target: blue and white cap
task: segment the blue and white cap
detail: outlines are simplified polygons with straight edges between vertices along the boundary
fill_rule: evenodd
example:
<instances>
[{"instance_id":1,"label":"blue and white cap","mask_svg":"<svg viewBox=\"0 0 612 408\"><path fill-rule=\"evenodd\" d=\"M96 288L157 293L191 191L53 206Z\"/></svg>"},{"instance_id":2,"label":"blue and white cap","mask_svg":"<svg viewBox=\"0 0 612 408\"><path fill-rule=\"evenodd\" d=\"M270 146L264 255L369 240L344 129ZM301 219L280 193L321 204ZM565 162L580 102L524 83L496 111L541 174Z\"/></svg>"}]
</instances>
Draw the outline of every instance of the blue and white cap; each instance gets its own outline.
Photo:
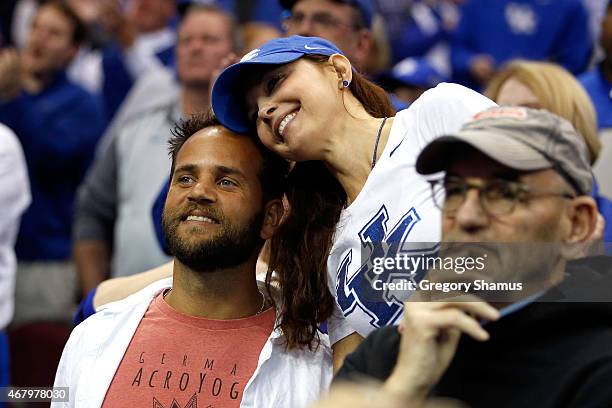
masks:
<instances>
[{"instance_id":1,"label":"blue and white cap","mask_svg":"<svg viewBox=\"0 0 612 408\"><path fill-rule=\"evenodd\" d=\"M236 133L246 133L249 129L249 122L243 103L244 95L246 90L240 88L241 78L247 78L254 67L264 65L282 65L296 60L306 55L319 55L330 56L334 54L343 54L337 47L330 42L318 37L296 36L274 39L264 44L261 48L255 49L244 55L239 62L228 67L221 73L214 83L212 93L212 108L219 121L227 128Z\"/></svg>"},{"instance_id":2,"label":"blue and white cap","mask_svg":"<svg viewBox=\"0 0 612 408\"><path fill-rule=\"evenodd\" d=\"M410 57L401 61L394 66L390 72L389 77L394 80L408 86L416 86L426 88L434 87L440 83L449 80L440 73L428 62L424 59L418 58L410 58Z\"/></svg>"}]
</instances>

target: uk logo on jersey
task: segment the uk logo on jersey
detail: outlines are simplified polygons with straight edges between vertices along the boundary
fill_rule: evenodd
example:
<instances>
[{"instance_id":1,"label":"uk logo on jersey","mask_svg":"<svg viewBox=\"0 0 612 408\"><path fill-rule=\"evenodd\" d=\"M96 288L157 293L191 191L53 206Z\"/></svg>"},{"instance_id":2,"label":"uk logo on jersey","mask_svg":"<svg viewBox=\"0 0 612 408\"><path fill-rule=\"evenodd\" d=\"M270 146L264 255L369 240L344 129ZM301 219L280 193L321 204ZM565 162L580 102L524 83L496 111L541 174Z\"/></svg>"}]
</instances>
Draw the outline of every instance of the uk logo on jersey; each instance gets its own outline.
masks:
<instances>
[{"instance_id":1,"label":"uk logo on jersey","mask_svg":"<svg viewBox=\"0 0 612 408\"><path fill-rule=\"evenodd\" d=\"M337 301L345 316L349 316L358 309L370 317L370 324L375 328L394 324L402 313L404 299L398 298L394 293L374 290L372 283L375 279L393 280L395 271L386 271L384 276L374 272L374 258L392 258L401 253L414 253L433 252L437 248L406 249L404 244L413 228L421 219L415 208L409 209L391 228L387 208L383 205L376 214L362 229L359 233L364 260L357 272L349 276L349 267L354 260L352 250L343 258L337 271L336 287ZM424 270L414 278L419 281Z\"/></svg>"}]
</instances>

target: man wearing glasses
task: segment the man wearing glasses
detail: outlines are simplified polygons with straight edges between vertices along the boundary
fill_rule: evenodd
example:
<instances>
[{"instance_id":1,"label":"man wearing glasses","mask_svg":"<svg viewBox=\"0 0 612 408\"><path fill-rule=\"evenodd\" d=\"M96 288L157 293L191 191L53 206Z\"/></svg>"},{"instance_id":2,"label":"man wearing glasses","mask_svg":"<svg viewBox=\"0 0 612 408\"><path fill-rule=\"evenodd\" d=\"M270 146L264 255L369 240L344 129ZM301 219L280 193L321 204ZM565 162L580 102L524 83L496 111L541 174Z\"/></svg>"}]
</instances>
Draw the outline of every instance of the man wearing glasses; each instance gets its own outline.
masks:
<instances>
[{"instance_id":1,"label":"man wearing glasses","mask_svg":"<svg viewBox=\"0 0 612 408\"><path fill-rule=\"evenodd\" d=\"M350 380L358 373L386 381L380 392L417 405L430 396L450 397L474 407L595 407L612 406L612 323L612 264L607 257L591 257L571 261L589 239L596 225L597 206L591 197L592 175L583 138L564 120L545 111L522 108L496 107L480 113L456 134L438 138L423 149L416 163L417 170L426 176L446 172L444 178L432 183L432 193L442 212L443 243L475 243L477 248L508 248L507 254L498 252L498 263L482 272L485 278L496 281L520 277L547 283L536 290L525 291L511 302L502 297L489 297L487 303L469 293L460 298L426 302L418 291L405 306L404 321L400 327L386 327L371 334L353 354L348 356L336 379ZM427 278L435 279L430 269Z\"/></svg>"},{"instance_id":2,"label":"man wearing glasses","mask_svg":"<svg viewBox=\"0 0 612 408\"><path fill-rule=\"evenodd\" d=\"M288 35L317 36L329 40L341 49L354 65L359 68L363 68L373 46L373 41L371 28L374 11L374 6L371 0L280 0L280 5L291 12L282 23Z\"/></svg>"}]
</instances>

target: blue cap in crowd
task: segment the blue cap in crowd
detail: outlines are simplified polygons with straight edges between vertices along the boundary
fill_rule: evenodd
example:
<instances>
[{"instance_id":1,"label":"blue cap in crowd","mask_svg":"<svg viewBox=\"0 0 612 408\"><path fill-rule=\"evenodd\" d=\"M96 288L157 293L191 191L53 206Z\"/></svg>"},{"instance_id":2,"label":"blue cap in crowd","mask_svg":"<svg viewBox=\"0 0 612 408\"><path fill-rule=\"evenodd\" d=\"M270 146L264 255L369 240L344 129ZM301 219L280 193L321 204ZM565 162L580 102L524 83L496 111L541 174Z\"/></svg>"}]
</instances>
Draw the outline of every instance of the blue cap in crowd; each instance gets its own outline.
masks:
<instances>
[{"instance_id":1,"label":"blue cap in crowd","mask_svg":"<svg viewBox=\"0 0 612 408\"><path fill-rule=\"evenodd\" d=\"M444 82L448 80L431 65L426 60L418 58L406 58L395 65L387 77L388 78L405 85L426 88L434 87L441 82Z\"/></svg>"},{"instance_id":2,"label":"blue cap in crowd","mask_svg":"<svg viewBox=\"0 0 612 408\"><path fill-rule=\"evenodd\" d=\"M221 73L214 83L212 93L212 108L219 121L227 128L237 133L246 133L249 128L249 121L242 102L246 90L240 88L240 78L247 78L254 67L264 64L271 65L282 65L296 60L306 55L321 55L330 56L334 54L343 54L338 48L329 41L316 37L295 36L273 39L262 46L247 53L239 62L228 67Z\"/></svg>"},{"instance_id":3,"label":"blue cap in crowd","mask_svg":"<svg viewBox=\"0 0 612 408\"><path fill-rule=\"evenodd\" d=\"M373 18L375 11L373 2L370 0L332 0L336 3L344 4L352 6L358 9L361 13L365 23L366 27L371 28ZM290 11L293 7L299 0L279 0L282 7Z\"/></svg>"}]
</instances>

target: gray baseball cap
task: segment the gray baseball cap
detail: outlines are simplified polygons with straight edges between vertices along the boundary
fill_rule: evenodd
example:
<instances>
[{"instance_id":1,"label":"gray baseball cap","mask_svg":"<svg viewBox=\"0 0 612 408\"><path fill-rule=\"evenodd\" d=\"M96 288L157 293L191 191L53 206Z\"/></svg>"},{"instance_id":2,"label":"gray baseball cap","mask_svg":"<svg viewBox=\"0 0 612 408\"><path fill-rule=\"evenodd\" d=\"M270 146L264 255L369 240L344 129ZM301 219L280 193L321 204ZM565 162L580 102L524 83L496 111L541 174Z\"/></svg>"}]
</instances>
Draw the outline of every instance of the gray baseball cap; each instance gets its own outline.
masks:
<instances>
[{"instance_id":1,"label":"gray baseball cap","mask_svg":"<svg viewBox=\"0 0 612 408\"><path fill-rule=\"evenodd\" d=\"M461 145L469 145L498 162L515 170L532 171L553 168L561 175L581 194L590 195L593 184L593 178L587 148L583 138L573 127L570 122L547 111L518 107L493 107L477 114L455 134L442 136L429 143L420 154L415 164L418 172L425 175L445 171L456 156L456 149Z\"/></svg>"}]
</instances>

